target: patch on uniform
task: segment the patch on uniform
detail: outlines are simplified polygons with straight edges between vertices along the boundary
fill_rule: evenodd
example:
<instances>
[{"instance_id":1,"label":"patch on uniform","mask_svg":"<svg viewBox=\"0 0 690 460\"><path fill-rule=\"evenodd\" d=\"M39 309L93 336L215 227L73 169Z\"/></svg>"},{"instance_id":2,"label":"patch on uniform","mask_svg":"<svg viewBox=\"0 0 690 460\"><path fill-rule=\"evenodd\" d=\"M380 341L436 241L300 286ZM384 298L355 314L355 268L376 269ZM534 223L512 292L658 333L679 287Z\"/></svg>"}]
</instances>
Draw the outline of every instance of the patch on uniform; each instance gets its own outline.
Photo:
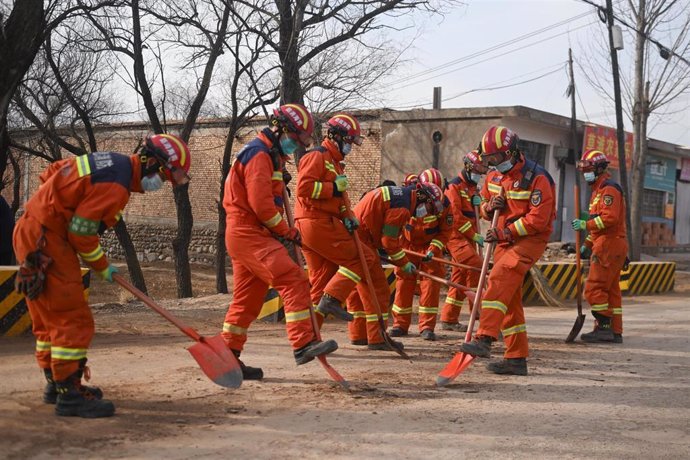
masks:
<instances>
[{"instance_id":1,"label":"patch on uniform","mask_svg":"<svg viewBox=\"0 0 690 460\"><path fill-rule=\"evenodd\" d=\"M513 188L519 188L520 182L521 181L517 180L513 183Z\"/></svg>"},{"instance_id":2,"label":"patch on uniform","mask_svg":"<svg viewBox=\"0 0 690 460\"><path fill-rule=\"evenodd\" d=\"M446 223L449 227L450 226L453 224L453 215L450 213L448 213L446 217Z\"/></svg>"},{"instance_id":3,"label":"patch on uniform","mask_svg":"<svg viewBox=\"0 0 690 460\"><path fill-rule=\"evenodd\" d=\"M533 206L537 206L541 203L542 199L542 194L540 190L534 190L531 195L530 197L530 201Z\"/></svg>"},{"instance_id":4,"label":"patch on uniform","mask_svg":"<svg viewBox=\"0 0 690 460\"><path fill-rule=\"evenodd\" d=\"M492 178L492 182L496 183L500 183L502 179L502 176L495 176L493 177Z\"/></svg>"},{"instance_id":5,"label":"patch on uniform","mask_svg":"<svg viewBox=\"0 0 690 460\"><path fill-rule=\"evenodd\" d=\"M610 206L612 205L614 200L613 196L609 195L604 195L603 200L603 201L606 206Z\"/></svg>"}]
</instances>

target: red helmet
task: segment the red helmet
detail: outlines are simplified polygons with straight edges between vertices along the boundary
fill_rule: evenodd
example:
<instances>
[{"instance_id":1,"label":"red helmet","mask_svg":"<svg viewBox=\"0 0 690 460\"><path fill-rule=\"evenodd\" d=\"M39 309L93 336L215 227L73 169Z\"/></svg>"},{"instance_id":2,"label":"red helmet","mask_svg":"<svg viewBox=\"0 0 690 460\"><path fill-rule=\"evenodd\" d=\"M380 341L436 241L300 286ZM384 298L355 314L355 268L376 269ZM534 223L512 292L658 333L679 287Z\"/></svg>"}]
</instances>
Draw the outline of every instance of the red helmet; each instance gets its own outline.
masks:
<instances>
[{"instance_id":1,"label":"red helmet","mask_svg":"<svg viewBox=\"0 0 690 460\"><path fill-rule=\"evenodd\" d=\"M408 173L405 177L403 181L403 186L408 186L413 185L417 183L419 179L417 175L413 173Z\"/></svg>"},{"instance_id":2,"label":"red helmet","mask_svg":"<svg viewBox=\"0 0 690 460\"><path fill-rule=\"evenodd\" d=\"M517 146L519 138L516 134L506 127L500 126L492 126L483 135L480 146L480 151L481 155L491 155L497 153L502 153L514 155L517 153Z\"/></svg>"},{"instance_id":3,"label":"red helmet","mask_svg":"<svg viewBox=\"0 0 690 460\"><path fill-rule=\"evenodd\" d=\"M481 158L478 150L473 150L466 154L463 159L464 168L467 173L485 174L488 172L488 168Z\"/></svg>"},{"instance_id":4,"label":"red helmet","mask_svg":"<svg viewBox=\"0 0 690 460\"><path fill-rule=\"evenodd\" d=\"M427 204L427 209L430 214L439 214L444 210L445 206L444 194L441 188L433 183L422 183L417 183L418 197L421 195L423 203Z\"/></svg>"},{"instance_id":5,"label":"red helmet","mask_svg":"<svg viewBox=\"0 0 690 460\"><path fill-rule=\"evenodd\" d=\"M608 166L609 162L607 157L602 151L594 149L587 149L583 154L580 161L577 162L577 169L584 172L590 172L598 170L603 170Z\"/></svg>"},{"instance_id":6,"label":"red helmet","mask_svg":"<svg viewBox=\"0 0 690 460\"><path fill-rule=\"evenodd\" d=\"M164 174L167 180L171 181L175 185L182 185L188 183L190 179L188 173L190 169L191 161L191 157L189 148L185 141L177 136L170 134L155 134L147 137L146 142L146 147L142 153L142 163L146 169L147 164L146 156L149 155L154 158L158 163L153 165L153 170L149 172L145 169L143 175L147 175L158 170Z\"/></svg>"},{"instance_id":7,"label":"red helmet","mask_svg":"<svg viewBox=\"0 0 690 460\"><path fill-rule=\"evenodd\" d=\"M271 122L274 126L278 126L285 132L295 133L301 143L307 146L311 144L311 137L314 130L314 121L312 116L308 110L303 105L295 103L285 104L273 110L273 117Z\"/></svg>"},{"instance_id":8,"label":"red helmet","mask_svg":"<svg viewBox=\"0 0 690 460\"><path fill-rule=\"evenodd\" d=\"M434 168L430 168L423 171L419 174L419 182L423 184L431 183L436 185L442 189L444 184L443 177L439 170Z\"/></svg>"},{"instance_id":9,"label":"red helmet","mask_svg":"<svg viewBox=\"0 0 690 460\"><path fill-rule=\"evenodd\" d=\"M345 113L339 113L330 118L327 123L329 135L337 134L341 136L344 141L348 143L353 143L357 145L362 145L364 137L361 134L361 126L357 119L353 116Z\"/></svg>"}]
</instances>

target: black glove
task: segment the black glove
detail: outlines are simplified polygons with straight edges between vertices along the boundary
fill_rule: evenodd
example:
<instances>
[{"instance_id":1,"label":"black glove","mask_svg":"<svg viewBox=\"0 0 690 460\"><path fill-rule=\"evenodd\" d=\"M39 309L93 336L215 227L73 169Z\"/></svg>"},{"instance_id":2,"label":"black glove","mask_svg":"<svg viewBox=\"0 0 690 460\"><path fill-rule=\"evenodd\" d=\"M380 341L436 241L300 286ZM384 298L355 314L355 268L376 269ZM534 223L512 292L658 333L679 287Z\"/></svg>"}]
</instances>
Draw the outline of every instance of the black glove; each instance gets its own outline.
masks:
<instances>
[{"instance_id":1,"label":"black glove","mask_svg":"<svg viewBox=\"0 0 690 460\"><path fill-rule=\"evenodd\" d=\"M498 209L504 209L506 202L504 197L499 195L495 195L491 197L486 206L486 212L491 213Z\"/></svg>"},{"instance_id":2,"label":"black glove","mask_svg":"<svg viewBox=\"0 0 690 460\"><path fill-rule=\"evenodd\" d=\"M284 238L291 241L295 244L301 247L302 245L302 241L301 236L299 232L296 228L293 227L289 229L288 233L284 235Z\"/></svg>"},{"instance_id":3,"label":"black glove","mask_svg":"<svg viewBox=\"0 0 690 460\"><path fill-rule=\"evenodd\" d=\"M38 250L28 254L26 258L19 268L15 280L15 290L30 300L36 299L44 289L45 279L45 271L52 261L51 258L43 254Z\"/></svg>"}]
</instances>

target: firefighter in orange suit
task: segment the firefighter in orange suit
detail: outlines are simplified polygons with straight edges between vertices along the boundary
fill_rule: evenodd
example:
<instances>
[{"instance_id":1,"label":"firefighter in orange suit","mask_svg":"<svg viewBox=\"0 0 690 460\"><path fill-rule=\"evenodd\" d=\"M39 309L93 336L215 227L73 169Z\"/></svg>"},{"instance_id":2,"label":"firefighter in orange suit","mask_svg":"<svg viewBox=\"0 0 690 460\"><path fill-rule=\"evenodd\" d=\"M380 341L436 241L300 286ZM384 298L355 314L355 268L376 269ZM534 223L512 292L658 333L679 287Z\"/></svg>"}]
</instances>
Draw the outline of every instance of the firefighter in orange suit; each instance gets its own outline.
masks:
<instances>
[{"instance_id":1,"label":"firefighter in orange suit","mask_svg":"<svg viewBox=\"0 0 690 460\"><path fill-rule=\"evenodd\" d=\"M477 251L476 245L483 246L484 240L476 224L475 206L481 205L481 199L477 187L482 175L487 173L488 169L481 160L477 150L467 153L463 159L464 169L449 184L446 195L449 200L453 216L453 229L446 248L456 262L475 267L481 269L482 261ZM465 296L464 292L449 286L444 306L441 313L441 330L467 331L467 327L458 322L461 309ZM451 281L470 287L477 287L479 279L479 272L462 268L454 267L451 276Z\"/></svg>"},{"instance_id":2,"label":"firefighter in orange suit","mask_svg":"<svg viewBox=\"0 0 690 460\"><path fill-rule=\"evenodd\" d=\"M421 217L438 213L435 209L443 207L440 201L442 192L436 186L419 184L407 187L388 186L375 189L367 193L354 209L354 213L361 225L357 230L363 246L374 254L380 249L384 251L392 263L401 268L402 272L412 275L417 268L403 252L399 237L402 227L408 222L413 212ZM383 341L382 332L379 327L376 311L370 298L368 286L364 280L357 285L357 290L351 293L347 301L348 310L353 314L354 319L349 325L350 340L355 344L366 344L370 350L388 350L388 345ZM390 292L384 271L380 264L375 264L370 271L375 290L380 303L384 320L387 321Z\"/></svg>"},{"instance_id":3,"label":"firefighter in orange suit","mask_svg":"<svg viewBox=\"0 0 690 460\"><path fill-rule=\"evenodd\" d=\"M358 228L359 222L348 210L342 195L348 188L349 182L340 164L346 155L350 153L353 144L361 145L363 141L360 124L356 118L348 114L338 113L327 121L327 134L321 145L303 156L300 160L297 188L296 223L303 240L303 251L308 267L311 286L311 297L320 321L329 313L346 320L354 319L342 306L351 292L364 276L352 233ZM366 252L369 267L379 264L378 257L375 253Z\"/></svg>"},{"instance_id":4,"label":"firefighter in orange suit","mask_svg":"<svg viewBox=\"0 0 690 460\"><path fill-rule=\"evenodd\" d=\"M484 135L480 144L482 158L496 168L487 174L481 193L483 201L481 211L484 218L490 219L496 209L501 211L497 227L489 229L485 238L485 242L495 242L494 263L489 276L487 289L482 296L480 326L473 341L461 344L461 351L480 357L490 357L491 343L502 333L506 348L503 361L488 363L487 369L498 374L527 375L528 340L522 303L522 285L525 275L543 254L550 236L555 215L554 183L547 171L535 162L528 160L518 148L518 136L510 130L501 126L492 126Z\"/></svg>"},{"instance_id":5,"label":"firefighter in orange suit","mask_svg":"<svg viewBox=\"0 0 690 460\"><path fill-rule=\"evenodd\" d=\"M282 215L284 183L283 173L286 157L308 147L314 124L311 114L301 104L285 104L273 110L269 127L263 129L255 139L246 144L238 154L225 183L223 205L227 214L226 248L232 259L234 280L234 295L225 318L222 334L228 346L238 358L247 339L247 330L260 312L269 284L279 293L284 303L287 332L297 365L312 361L316 356L333 352L338 348L334 340L318 341L311 323L309 285L303 270L290 257L287 250L276 238L281 237L301 245L298 229L289 227ZM263 371L259 368L250 367L241 362L244 379L255 380L263 378Z\"/></svg>"},{"instance_id":6,"label":"firefighter in orange suit","mask_svg":"<svg viewBox=\"0 0 690 460\"><path fill-rule=\"evenodd\" d=\"M82 386L81 380L86 368L87 352L94 333L93 316L83 295L82 279L78 255L101 278L110 282L117 271L109 262L99 242L99 234L117 223L132 192L154 191L160 189L167 178L175 185L186 183L191 159L187 145L177 136L162 134L148 137L145 145L138 155L130 156L112 152L97 152L52 163L39 177L41 184L26 205L25 212L16 224L13 236L14 248L20 265L16 280L16 289L25 295L36 340L36 358L48 382L44 392L44 402L54 404L56 415L92 418L112 416L115 410L113 403L102 399L104 393L99 388Z\"/></svg>"},{"instance_id":7,"label":"firefighter in orange suit","mask_svg":"<svg viewBox=\"0 0 690 460\"><path fill-rule=\"evenodd\" d=\"M416 252L425 252L425 257L409 256L411 261L417 265L423 264L421 269L436 276L445 277L444 267L438 262L432 261L432 257L441 257L449 236L452 226L452 215L449 208L447 199L443 198L446 202L442 213L429 215L422 217L413 217L405 224L402 236L402 246ZM396 293L392 311L395 320L389 336L396 337L407 336L409 327L411 322L413 298L418 276L405 274L399 267L396 271ZM439 283L423 277L420 281L419 326L420 336L425 340L432 341L436 340L435 329L438 312L440 289ZM434 168L430 168L421 172L418 179L421 184L433 184L442 189L444 182L441 172Z\"/></svg>"},{"instance_id":8,"label":"firefighter in orange suit","mask_svg":"<svg viewBox=\"0 0 690 460\"><path fill-rule=\"evenodd\" d=\"M622 298L619 284L621 270L624 266L628 249L626 229L626 207L621 186L612 180L607 170L608 162L606 155L598 150L586 150L577 166L592 189L588 220L578 218L571 223L575 231L588 231L589 234L580 250L584 258L591 258L590 269L585 288L585 297L591 306L591 312L596 320L593 332L581 334L581 340L588 342L605 342L622 343Z\"/></svg>"}]
</instances>

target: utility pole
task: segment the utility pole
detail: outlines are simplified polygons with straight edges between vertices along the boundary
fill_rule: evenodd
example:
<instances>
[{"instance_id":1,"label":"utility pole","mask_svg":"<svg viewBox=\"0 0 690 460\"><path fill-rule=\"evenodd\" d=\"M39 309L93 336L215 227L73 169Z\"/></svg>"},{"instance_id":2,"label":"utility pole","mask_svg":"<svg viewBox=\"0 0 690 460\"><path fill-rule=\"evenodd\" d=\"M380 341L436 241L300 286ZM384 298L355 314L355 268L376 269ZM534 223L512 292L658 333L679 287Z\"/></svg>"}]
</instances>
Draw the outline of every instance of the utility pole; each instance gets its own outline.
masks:
<instances>
[{"instance_id":1,"label":"utility pole","mask_svg":"<svg viewBox=\"0 0 690 460\"><path fill-rule=\"evenodd\" d=\"M613 28L613 13L612 0L606 0L606 14L609 40L612 68L617 129L617 138L620 180L623 191L626 204L626 218L627 234L629 249L632 248L631 229L630 197L628 181L627 167L625 153L625 136L623 122L618 56L616 48L614 47Z\"/></svg>"},{"instance_id":2,"label":"utility pole","mask_svg":"<svg viewBox=\"0 0 690 460\"><path fill-rule=\"evenodd\" d=\"M440 158L440 142L441 140L439 132L438 140L436 134L439 131L435 131L433 137L432 136L433 141L432 154L432 167L438 170ZM435 110L441 110L441 87L433 87L433 104L432 108Z\"/></svg>"},{"instance_id":3,"label":"utility pole","mask_svg":"<svg viewBox=\"0 0 690 460\"><path fill-rule=\"evenodd\" d=\"M571 135L571 144L573 152L573 159L576 166L579 159L576 111L576 89L575 85L573 65L572 51L569 47L569 75L570 83L568 89L571 105L571 119L570 123ZM565 160L561 166L561 175L563 184L560 188L561 199L562 199L565 179ZM575 168L575 183L579 191L581 182L580 178L580 174ZM582 216L574 215L573 219L580 219ZM580 250L580 248L575 248L576 252ZM575 213L575 207L572 212ZM564 207L562 203L560 207Z\"/></svg>"}]
</instances>

